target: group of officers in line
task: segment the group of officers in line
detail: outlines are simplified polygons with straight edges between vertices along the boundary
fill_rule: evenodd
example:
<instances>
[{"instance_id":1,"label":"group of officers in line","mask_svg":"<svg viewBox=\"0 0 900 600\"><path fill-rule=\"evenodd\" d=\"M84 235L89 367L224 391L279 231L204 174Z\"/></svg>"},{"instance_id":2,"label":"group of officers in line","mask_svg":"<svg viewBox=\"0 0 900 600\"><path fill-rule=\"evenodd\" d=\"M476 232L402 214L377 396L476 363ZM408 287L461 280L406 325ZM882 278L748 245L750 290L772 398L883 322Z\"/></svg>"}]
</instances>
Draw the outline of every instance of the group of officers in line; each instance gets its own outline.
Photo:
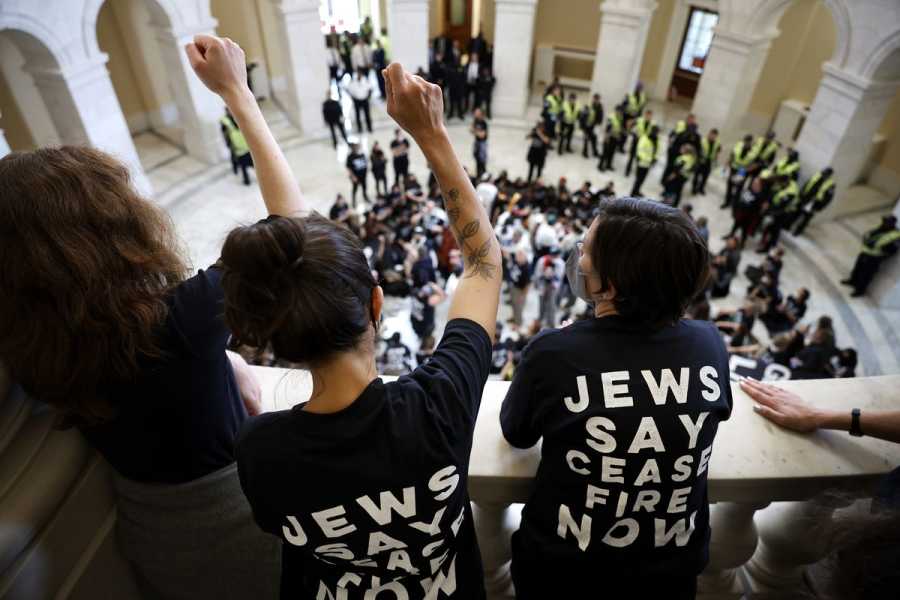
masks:
<instances>
[{"instance_id":1,"label":"group of officers in line","mask_svg":"<svg viewBox=\"0 0 900 600\"><path fill-rule=\"evenodd\" d=\"M798 151L789 147L779 159L778 154L782 147L771 130L763 136L746 135L734 145L728 159L725 198L720 208L732 208L735 219L735 229L742 229L742 240L754 233L757 226L762 225L762 237L758 251L766 252L777 244L782 231L787 230L798 236L802 234L815 214L825 209L833 200L835 188L834 172L831 167L822 168L800 185L800 164ZM593 94L591 102L581 106L573 92L564 97L561 86L556 79L545 92L542 115L542 130L551 139L558 138L558 154L572 152L571 143L576 126L584 133L582 156L599 158L599 171L614 170L613 160L617 152L627 153L625 175L629 176L636 166L631 196L640 197L642 186L651 168L657 163L660 150L660 126L654 121L652 110L647 109L647 96L640 81L607 116L601 153L597 152L598 142L597 127L603 125L604 111L599 94ZM708 177L717 164L721 149L717 128L713 128L701 137L694 114L689 114L669 132L664 167L660 182L663 187L662 201L678 207L686 182L692 181L692 193L704 195ZM885 217L881 225L864 235L861 251L850 277L842 282L853 287L853 296L863 295L884 259L894 254L900 246L900 232L893 217Z\"/></svg>"}]
</instances>

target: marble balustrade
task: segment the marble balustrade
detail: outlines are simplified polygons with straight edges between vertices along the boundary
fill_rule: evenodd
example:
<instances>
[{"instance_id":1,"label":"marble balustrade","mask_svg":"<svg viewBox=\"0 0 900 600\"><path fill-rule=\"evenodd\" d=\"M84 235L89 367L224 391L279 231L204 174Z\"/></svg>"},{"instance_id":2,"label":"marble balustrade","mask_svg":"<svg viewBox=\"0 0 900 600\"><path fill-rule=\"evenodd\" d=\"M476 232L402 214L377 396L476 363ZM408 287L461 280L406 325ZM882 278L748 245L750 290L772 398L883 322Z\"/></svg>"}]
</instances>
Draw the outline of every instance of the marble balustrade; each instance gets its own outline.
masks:
<instances>
[{"instance_id":1,"label":"marble balustrade","mask_svg":"<svg viewBox=\"0 0 900 600\"><path fill-rule=\"evenodd\" d=\"M830 550L828 543L832 513L859 498L870 497L878 479L900 464L900 446L868 437L856 438L840 431L822 431L803 436L777 427L752 412L753 402L733 383L734 408L730 420L720 424L709 466L712 535L710 564L698 582L702 598L740 598L750 586L754 593L783 594L800 587L803 568L823 558ZM477 423L469 473L469 487L490 598L513 597L509 572L510 535L518 526L518 504L527 501L540 458L539 447L521 451L506 444L499 426L499 411L509 383L490 380L486 385ZM900 375L864 378L781 382L780 386L795 392L816 405L833 408L880 410L900 407ZM311 383L307 372L253 367L262 383L265 410L281 410L308 399ZM824 493L840 489L843 500Z\"/></svg>"}]
</instances>

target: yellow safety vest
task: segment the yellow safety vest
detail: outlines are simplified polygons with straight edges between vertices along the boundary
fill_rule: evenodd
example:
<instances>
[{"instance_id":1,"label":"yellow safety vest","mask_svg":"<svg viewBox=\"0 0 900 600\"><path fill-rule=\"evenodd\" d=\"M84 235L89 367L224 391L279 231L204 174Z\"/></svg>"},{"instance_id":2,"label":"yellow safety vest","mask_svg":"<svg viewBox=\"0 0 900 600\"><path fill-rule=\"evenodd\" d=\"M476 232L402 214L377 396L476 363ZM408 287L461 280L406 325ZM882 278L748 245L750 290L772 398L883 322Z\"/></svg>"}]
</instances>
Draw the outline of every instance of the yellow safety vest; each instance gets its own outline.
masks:
<instances>
[{"instance_id":1,"label":"yellow safety vest","mask_svg":"<svg viewBox=\"0 0 900 600\"><path fill-rule=\"evenodd\" d=\"M636 153L639 167L649 168L655 158L656 149L656 145L650 137L646 133L639 138Z\"/></svg>"},{"instance_id":2,"label":"yellow safety vest","mask_svg":"<svg viewBox=\"0 0 900 600\"><path fill-rule=\"evenodd\" d=\"M641 91L638 95L633 92L628 94L627 101L627 106L629 114L634 115L640 114L646 103L646 92Z\"/></svg>"},{"instance_id":3,"label":"yellow safety vest","mask_svg":"<svg viewBox=\"0 0 900 600\"><path fill-rule=\"evenodd\" d=\"M556 117L560 113L561 109L561 104L560 99L556 96L552 94L549 94L545 97L545 101L547 105L547 112L552 116Z\"/></svg>"},{"instance_id":4,"label":"yellow safety vest","mask_svg":"<svg viewBox=\"0 0 900 600\"><path fill-rule=\"evenodd\" d=\"M243 134L227 116L221 119L220 121L225 128L232 150L236 156L240 157L250 152L249 147Z\"/></svg>"},{"instance_id":5,"label":"yellow safety vest","mask_svg":"<svg viewBox=\"0 0 900 600\"><path fill-rule=\"evenodd\" d=\"M777 176L792 175L798 171L800 167L799 161L788 162L788 157L783 157L775 164L775 172Z\"/></svg>"},{"instance_id":6,"label":"yellow safety vest","mask_svg":"<svg viewBox=\"0 0 900 600\"><path fill-rule=\"evenodd\" d=\"M785 210L792 211L799 207L798 205L799 195L798 196L799 188L796 182L791 180L785 187L776 193L773 198L772 201L773 206L780 207L786 203L788 203Z\"/></svg>"},{"instance_id":7,"label":"yellow safety vest","mask_svg":"<svg viewBox=\"0 0 900 600\"><path fill-rule=\"evenodd\" d=\"M833 177L829 177L828 179L821 183L817 189L814 198L817 203L822 202L830 189L835 185ZM808 196L822 178L822 172L817 172L808 180L803 189L803 195Z\"/></svg>"},{"instance_id":8,"label":"yellow safety vest","mask_svg":"<svg viewBox=\"0 0 900 600\"><path fill-rule=\"evenodd\" d=\"M884 248L897 241L900 240L900 230L895 229L878 233L869 233L864 236L863 240L862 253L876 257L882 257L886 255Z\"/></svg>"},{"instance_id":9,"label":"yellow safety vest","mask_svg":"<svg viewBox=\"0 0 900 600\"><path fill-rule=\"evenodd\" d=\"M754 161L754 155L752 149L745 154L742 154L744 149L744 141L739 141L734 145L731 164L733 169L737 169L748 166Z\"/></svg>"},{"instance_id":10,"label":"yellow safety vest","mask_svg":"<svg viewBox=\"0 0 900 600\"><path fill-rule=\"evenodd\" d=\"M635 132L639 139L644 136L648 135L654 123L642 116L637 118L634 125Z\"/></svg>"},{"instance_id":11,"label":"yellow safety vest","mask_svg":"<svg viewBox=\"0 0 900 600\"><path fill-rule=\"evenodd\" d=\"M621 133L622 127L622 123L620 118L617 113L612 113L609 118L609 121L612 126L612 134L617 136Z\"/></svg>"},{"instance_id":12,"label":"yellow safety vest","mask_svg":"<svg viewBox=\"0 0 900 600\"><path fill-rule=\"evenodd\" d=\"M678 120L674 129L674 134L679 134L685 131L686 129L686 122L683 120Z\"/></svg>"},{"instance_id":13,"label":"yellow safety vest","mask_svg":"<svg viewBox=\"0 0 900 600\"><path fill-rule=\"evenodd\" d=\"M675 169L677 169L683 177L687 178L692 173L696 160L694 154L680 154L675 160Z\"/></svg>"},{"instance_id":14,"label":"yellow safety vest","mask_svg":"<svg viewBox=\"0 0 900 600\"><path fill-rule=\"evenodd\" d=\"M760 153L760 158L764 161L768 162L775 154L779 148L778 142L774 140L764 145Z\"/></svg>"},{"instance_id":15,"label":"yellow safety vest","mask_svg":"<svg viewBox=\"0 0 900 600\"><path fill-rule=\"evenodd\" d=\"M716 157L720 147L720 143L717 138L711 145L708 137L701 138L701 155L706 162L712 163Z\"/></svg>"},{"instance_id":16,"label":"yellow safety vest","mask_svg":"<svg viewBox=\"0 0 900 600\"><path fill-rule=\"evenodd\" d=\"M571 103L566 101L562 103L563 121L568 124L574 124L577 120L577 118L579 107L577 103Z\"/></svg>"}]
</instances>

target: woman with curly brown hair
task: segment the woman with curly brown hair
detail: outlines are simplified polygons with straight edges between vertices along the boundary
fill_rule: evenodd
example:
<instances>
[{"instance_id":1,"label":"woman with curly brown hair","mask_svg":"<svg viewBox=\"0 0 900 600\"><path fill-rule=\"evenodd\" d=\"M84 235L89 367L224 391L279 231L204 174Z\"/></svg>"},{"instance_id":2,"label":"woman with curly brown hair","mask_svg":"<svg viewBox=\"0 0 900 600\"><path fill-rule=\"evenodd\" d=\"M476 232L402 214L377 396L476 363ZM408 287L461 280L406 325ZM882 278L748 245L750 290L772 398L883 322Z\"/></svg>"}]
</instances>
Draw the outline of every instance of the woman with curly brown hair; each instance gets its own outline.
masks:
<instances>
[{"instance_id":1,"label":"woman with curly brown hair","mask_svg":"<svg viewBox=\"0 0 900 600\"><path fill-rule=\"evenodd\" d=\"M121 550L132 562L148 598L275 598L280 551L277 542L259 533L240 489L234 461L235 437L248 415L259 412L259 389L245 363L225 350L230 333L223 320L222 270L217 264L190 277L168 216L133 190L126 167L110 156L90 148L66 147L14 153L0 160L0 355L14 377L32 397L56 407L64 424L75 425L113 467L118 506L118 539ZM287 216L299 213L303 207L299 189L246 84L246 77L240 48L231 41L203 36L187 50L193 66L208 86L223 97L249 143L269 213Z\"/></svg>"}]
</instances>

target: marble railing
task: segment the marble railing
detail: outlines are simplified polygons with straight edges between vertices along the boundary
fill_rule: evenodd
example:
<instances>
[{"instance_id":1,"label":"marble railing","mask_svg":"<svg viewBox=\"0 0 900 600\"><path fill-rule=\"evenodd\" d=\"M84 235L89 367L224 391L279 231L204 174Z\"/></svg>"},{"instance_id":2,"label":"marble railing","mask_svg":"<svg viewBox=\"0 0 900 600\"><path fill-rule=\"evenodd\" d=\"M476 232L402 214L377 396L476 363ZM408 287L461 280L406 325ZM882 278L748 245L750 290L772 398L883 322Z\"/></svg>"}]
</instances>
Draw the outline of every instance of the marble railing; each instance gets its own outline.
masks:
<instances>
[{"instance_id":1,"label":"marble railing","mask_svg":"<svg viewBox=\"0 0 900 600\"><path fill-rule=\"evenodd\" d=\"M793 433L773 425L753 412L753 402L733 384L734 408L730 420L720 425L709 467L712 536L710 564L699 581L702 598L738 598L748 591L780 597L800 587L803 568L821 559L831 550L828 543L833 512L852 503L852 497L869 498L878 479L900 464L900 446L867 437L856 438L839 431L822 431L806 435ZM540 449L518 450L506 444L499 427L499 408L509 384L490 380L485 387L470 464L469 491L475 506L475 518L489 590L493 598L512 597L508 567L510 534L518 527L518 504L527 501L540 457ZM900 407L900 375L852 379L779 382L780 386L795 392L816 405L835 408L888 409ZM311 389L308 373L254 367L263 385L265 410L282 410L307 399ZM822 492L842 490L844 501Z\"/></svg>"}]
</instances>

